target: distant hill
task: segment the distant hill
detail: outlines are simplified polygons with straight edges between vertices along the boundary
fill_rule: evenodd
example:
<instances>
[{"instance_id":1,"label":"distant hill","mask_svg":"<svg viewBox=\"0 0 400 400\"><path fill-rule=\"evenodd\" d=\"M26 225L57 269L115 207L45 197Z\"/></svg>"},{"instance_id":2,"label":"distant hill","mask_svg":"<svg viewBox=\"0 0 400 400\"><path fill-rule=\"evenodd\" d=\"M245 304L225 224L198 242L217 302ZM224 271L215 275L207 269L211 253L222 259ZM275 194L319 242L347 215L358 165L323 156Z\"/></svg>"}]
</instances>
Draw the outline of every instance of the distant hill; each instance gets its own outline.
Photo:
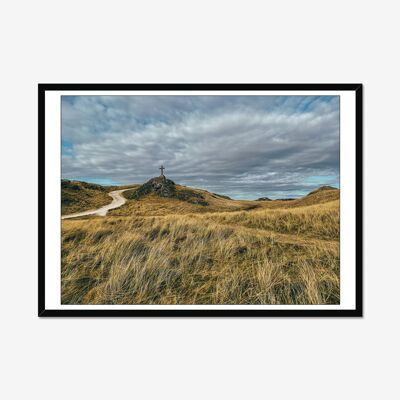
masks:
<instances>
[{"instance_id":1,"label":"distant hill","mask_svg":"<svg viewBox=\"0 0 400 400\"><path fill-rule=\"evenodd\" d=\"M301 198L293 200L289 203L291 207L305 206L325 203L337 200L339 200L340 196L340 190L336 188L328 186L323 186L313 191Z\"/></svg>"},{"instance_id":2,"label":"distant hill","mask_svg":"<svg viewBox=\"0 0 400 400\"><path fill-rule=\"evenodd\" d=\"M306 195L300 198L279 198L273 200L267 197L260 197L254 201L271 201L278 202L297 201L297 203L301 201L304 203L305 201L301 199L311 196L317 202L323 201L322 202L338 199L340 190L331 186L325 185L312 191Z\"/></svg>"},{"instance_id":3,"label":"distant hill","mask_svg":"<svg viewBox=\"0 0 400 400\"><path fill-rule=\"evenodd\" d=\"M340 197L340 190L336 188L329 186L322 186L314 190L302 197L298 198L285 198L271 200L267 197L263 197L256 200L254 200L261 203L263 207L270 208L290 208L306 206L338 200Z\"/></svg>"},{"instance_id":4,"label":"distant hill","mask_svg":"<svg viewBox=\"0 0 400 400\"><path fill-rule=\"evenodd\" d=\"M246 211L263 208L271 209L284 208L292 208L306 206L338 200L340 196L340 190L329 186L323 186L298 199L280 199L272 200L267 197L262 197L256 200L234 200L226 196L213 193L200 189L179 185L164 176L160 176L151 179L142 185L110 186L105 186L73 180L61 180L61 203L62 215L99 208L112 202L108 193L113 190L132 187L132 190L127 190L122 195L129 201L120 208L109 211L108 215L120 216L139 215L143 216L152 215L157 216L173 214L182 214L216 212Z\"/></svg>"},{"instance_id":5,"label":"distant hill","mask_svg":"<svg viewBox=\"0 0 400 400\"><path fill-rule=\"evenodd\" d=\"M324 185L315 190L310 192L307 196L314 195L312 194L320 193L326 191L338 191L340 190L336 188L328 185Z\"/></svg>"},{"instance_id":6,"label":"distant hill","mask_svg":"<svg viewBox=\"0 0 400 400\"><path fill-rule=\"evenodd\" d=\"M112 200L108 194L108 189L100 185L78 181L62 179L61 184L61 210L63 215L86 210L95 209L107 204Z\"/></svg>"}]
</instances>

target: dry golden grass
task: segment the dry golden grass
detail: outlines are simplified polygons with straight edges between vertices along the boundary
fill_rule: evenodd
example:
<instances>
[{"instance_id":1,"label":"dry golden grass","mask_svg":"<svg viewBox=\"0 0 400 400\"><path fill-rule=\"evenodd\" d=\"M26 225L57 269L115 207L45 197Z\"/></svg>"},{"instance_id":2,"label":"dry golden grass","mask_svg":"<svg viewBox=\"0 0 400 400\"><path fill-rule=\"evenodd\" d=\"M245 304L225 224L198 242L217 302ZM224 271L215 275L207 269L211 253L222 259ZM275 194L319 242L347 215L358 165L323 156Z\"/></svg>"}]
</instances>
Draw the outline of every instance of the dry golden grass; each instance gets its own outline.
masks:
<instances>
[{"instance_id":1,"label":"dry golden grass","mask_svg":"<svg viewBox=\"0 0 400 400\"><path fill-rule=\"evenodd\" d=\"M119 210L104 218L79 219L62 221L62 304L339 304L339 200L332 200L332 193L326 193L324 199L314 196L314 202L304 197L306 203L319 203L311 205L302 205L301 201L282 202L279 208L270 205L277 202L243 202L211 197L214 201L208 208L169 199L151 197L138 201L130 201ZM216 202L221 203L222 212L208 212L218 208ZM251 210L251 205L259 207Z\"/></svg>"}]
</instances>

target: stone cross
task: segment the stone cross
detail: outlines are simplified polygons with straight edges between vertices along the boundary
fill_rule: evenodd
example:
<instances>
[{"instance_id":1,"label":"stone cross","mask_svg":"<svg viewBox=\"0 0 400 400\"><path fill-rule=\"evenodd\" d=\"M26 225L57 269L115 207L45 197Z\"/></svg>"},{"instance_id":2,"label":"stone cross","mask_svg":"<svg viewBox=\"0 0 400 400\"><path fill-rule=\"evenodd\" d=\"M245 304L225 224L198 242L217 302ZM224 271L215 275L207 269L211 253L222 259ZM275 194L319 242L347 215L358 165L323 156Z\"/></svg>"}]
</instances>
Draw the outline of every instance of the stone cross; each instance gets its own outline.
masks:
<instances>
[{"instance_id":1,"label":"stone cross","mask_svg":"<svg viewBox=\"0 0 400 400\"><path fill-rule=\"evenodd\" d=\"M159 168L161 171L161 176L164 176L164 173L163 172L165 168L164 168L162 164L160 168Z\"/></svg>"}]
</instances>

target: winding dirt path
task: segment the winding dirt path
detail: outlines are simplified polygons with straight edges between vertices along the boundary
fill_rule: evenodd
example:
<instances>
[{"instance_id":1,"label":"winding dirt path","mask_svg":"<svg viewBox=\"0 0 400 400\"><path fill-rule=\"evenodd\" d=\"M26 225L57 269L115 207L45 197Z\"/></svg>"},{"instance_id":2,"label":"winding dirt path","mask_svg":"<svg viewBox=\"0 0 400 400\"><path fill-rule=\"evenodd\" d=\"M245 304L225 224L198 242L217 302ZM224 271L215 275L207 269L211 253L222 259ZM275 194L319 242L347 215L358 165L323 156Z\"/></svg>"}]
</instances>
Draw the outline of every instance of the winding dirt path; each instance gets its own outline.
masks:
<instances>
[{"instance_id":1,"label":"winding dirt path","mask_svg":"<svg viewBox=\"0 0 400 400\"><path fill-rule=\"evenodd\" d=\"M66 219L84 216L92 215L105 216L109 210L117 208L122 206L127 200L121 195L125 191L133 188L127 188L129 189L116 190L107 194L112 197L113 201L109 204L102 207L98 209L85 211L62 216L61 219Z\"/></svg>"}]
</instances>

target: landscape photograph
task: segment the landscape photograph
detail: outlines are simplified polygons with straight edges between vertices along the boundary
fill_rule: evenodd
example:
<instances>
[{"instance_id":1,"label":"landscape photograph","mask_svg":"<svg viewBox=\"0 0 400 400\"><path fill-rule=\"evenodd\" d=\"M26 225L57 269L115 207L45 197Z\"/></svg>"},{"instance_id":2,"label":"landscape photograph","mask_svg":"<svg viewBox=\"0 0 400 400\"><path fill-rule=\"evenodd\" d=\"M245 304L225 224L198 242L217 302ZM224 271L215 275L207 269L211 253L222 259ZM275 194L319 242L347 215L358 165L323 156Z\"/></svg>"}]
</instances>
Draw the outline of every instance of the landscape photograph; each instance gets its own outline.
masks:
<instances>
[{"instance_id":1,"label":"landscape photograph","mask_svg":"<svg viewBox=\"0 0 400 400\"><path fill-rule=\"evenodd\" d=\"M340 301L340 121L339 96L286 95L62 95L61 101L61 305L339 305Z\"/></svg>"}]
</instances>

